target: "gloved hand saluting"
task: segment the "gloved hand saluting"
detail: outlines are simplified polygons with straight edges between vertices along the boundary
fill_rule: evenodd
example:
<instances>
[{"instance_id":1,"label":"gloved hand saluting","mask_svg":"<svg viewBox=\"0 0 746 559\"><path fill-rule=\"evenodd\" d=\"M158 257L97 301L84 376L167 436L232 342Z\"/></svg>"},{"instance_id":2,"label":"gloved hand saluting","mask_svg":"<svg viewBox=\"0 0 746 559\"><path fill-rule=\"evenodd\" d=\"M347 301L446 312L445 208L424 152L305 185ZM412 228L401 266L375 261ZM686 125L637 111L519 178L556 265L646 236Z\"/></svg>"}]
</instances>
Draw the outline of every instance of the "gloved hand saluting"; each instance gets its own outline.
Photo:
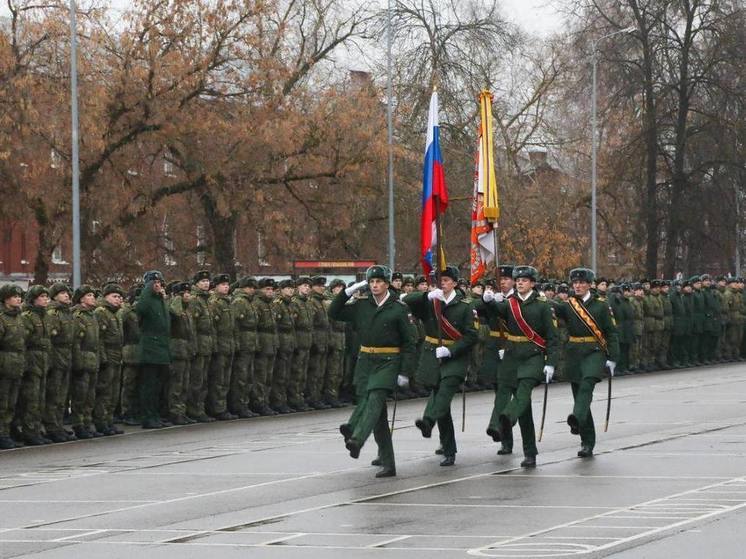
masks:
<instances>
[{"instance_id":1,"label":"gloved hand saluting","mask_svg":"<svg viewBox=\"0 0 746 559\"><path fill-rule=\"evenodd\" d=\"M360 281L345 289L345 294L349 297L350 297L356 292L362 288L368 285L368 281Z\"/></svg>"},{"instance_id":2,"label":"gloved hand saluting","mask_svg":"<svg viewBox=\"0 0 746 559\"><path fill-rule=\"evenodd\" d=\"M451 356L451 352L450 351L447 347L443 346L440 346L436 348L436 356L438 359L447 358Z\"/></svg>"},{"instance_id":3,"label":"gloved hand saluting","mask_svg":"<svg viewBox=\"0 0 746 559\"><path fill-rule=\"evenodd\" d=\"M437 288L427 293L429 294L428 295L428 300L432 301L435 300L445 301L445 297L442 289Z\"/></svg>"},{"instance_id":4,"label":"gloved hand saluting","mask_svg":"<svg viewBox=\"0 0 746 559\"><path fill-rule=\"evenodd\" d=\"M399 374L397 377L397 385L402 388L408 386L409 384L409 380L407 376Z\"/></svg>"}]
</instances>

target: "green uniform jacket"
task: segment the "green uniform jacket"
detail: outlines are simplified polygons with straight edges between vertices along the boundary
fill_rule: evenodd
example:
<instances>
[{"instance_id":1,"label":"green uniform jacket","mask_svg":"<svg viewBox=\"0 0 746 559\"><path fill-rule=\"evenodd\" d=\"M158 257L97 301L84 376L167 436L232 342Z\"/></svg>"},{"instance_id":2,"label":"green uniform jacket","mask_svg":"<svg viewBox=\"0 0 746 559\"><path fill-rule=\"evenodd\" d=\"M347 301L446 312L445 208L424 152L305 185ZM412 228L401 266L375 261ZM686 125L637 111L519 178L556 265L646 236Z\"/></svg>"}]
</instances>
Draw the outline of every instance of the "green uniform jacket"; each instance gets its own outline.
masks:
<instances>
[{"instance_id":1,"label":"green uniform jacket","mask_svg":"<svg viewBox=\"0 0 746 559\"><path fill-rule=\"evenodd\" d=\"M692 294L692 334L700 334L704 332L705 312L705 302L704 295L701 290L695 289Z\"/></svg>"},{"instance_id":2,"label":"green uniform jacket","mask_svg":"<svg viewBox=\"0 0 746 559\"><path fill-rule=\"evenodd\" d=\"M25 370L39 376L45 376L49 368L51 347L49 324L46 308L29 306L22 312L23 320L26 331L26 337Z\"/></svg>"},{"instance_id":3,"label":"green uniform jacket","mask_svg":"<svg viewBox=\"0 0 746 559\"><path fill-rule=\"evenodd\" d=\"M257 352L266 355L272 355L276 353L279 345L277 327L272 309L272 299L268 298L260 291L253 300L257 313L258 320L257 324L258 340Z\"/></svg>"},{"instance_id":4,"label":"green uniform jacket","mask_svg":"<svg viewBox=\"0 0 746 559\"><path fill-rule=\"evenodd\" d=\"M740 295L735 289L728 287L725 291L723 301L723 305L725 309L728 324L736 325L740 323Z\"/></svg>"},{"instance_id":5,"label":"green uniform jacket","mask_svg":"<svg viewBox=\"0 0 746 559\"><path fill-rule=\"evenodd\" d=\"M111 306L105 302L95 309L94 313L98 322L102 352L101 359L103 363L121 364L122 360L123 340L123 331L121 321L121 315L117 314L119 309Z\"/></svg>"},{"instance_id":6,"label":"green uniform jacket","mask_svg":"<svg viewBox=\"0 0 746 559\"><path fill-rule=\"evenodd\" d=\"M53 300L48 307L47 316L50 339L52 347L50 361L50 366L58 370L66 371L71 369L72 365L72 348L74 336L74 320L71 306Z\"/></svg>"},{"instance_id":7,"label":"green uniform jacket","mask_svg":"<svg viewBox=\"0 0 746 559\"><path fill-rule=\"evenodd\" d=\"M619 344L631 344L634 340L634 311L630 302L627 298L620 294L612 294L609 298L609 303L614 314L619 334Z\"/></svg>"},{"instance_id":8,"label":"green uniform jacket","mask_svg":"<svg viewBox=\"0 0 746 559\"><path fill-rule=\"evenodd\" d=\"M23 374L25 363L26 331L21 313L21 309L10 309L0 304L3 308L0 312L0 377L20 379Z\"/></svg>"},{"instance_id":9,"label":"green uniform jacket","mask_svg":"<svg viewBox=\"0 0 746 559\"><path fill-rule=\"evenodd\" d=\"M517 367L517 378L534 378L538 383L544 379L543 370L544 365L556 366L557 354L559 348L557 335L552 307L545 297L534 291L523 302L516 292L509 297L518 300L523 318L530 327L546 341L545 351L533 342L513 341L507 338L505 358L506 365L512 362L522 362L538 356L542 356L541 363L534 367ZM492 309L507 323L507 335L514 337L525 337L514 316L507 299L499 303L494 302L488 305L488 309ZM498 379L500 381L503 369L516 368L507 366L499 368Z\"/></svg>"},{"instance_id":10,"label":"green uniform jacket","mask_svg":"<svg viewBox=\"0 0 746 559\"><path fill-rule=\"evenodd\" d=\"M671 332L673 325L673 315L672 304L670 298L665 294L661 292L659 296L662 304L664 317L664 331Z\"/></svg>"},{"instance_id":11,"label":"green uniform jacket","mask_svg":"<svg viewBox=\"0 0 746 559\"><path fill-rule=\"evenodd\" d=\"M433 342L426 340L423 345L417 377L425 386L436 386L443 377L454 376L464 379L466 375L469 362L469 353L472 347L477 341L477 332L474 326L475 316L471 305L464 301L463 297L458 290L455 297L447 305L441 301L442 315L463 335L460 339L451 343L445 335L443 339L451 353L451 357L439 361L435 356L435 349L438 345L437 341ZM428 294L419 292L406 295L404 301L410 308L415 317L420 318L423 322L426 336L432 339L438 339L438 326L433 305L428 299Z\"/></svg>"},{"instance_id":12,"label":"green uniform jacket","mask_svg":"<svg viewBox=\"0 0 746 559\"><path fill-rule=\"evenodd\" d=\"M595 342L589 342L577 343L569 342L567 350L568 360L567 377L572 382L578 382L584 377L594 377L601 379L604 375L604 358L602 348ZM607 356L610 361L617 362L619 357L619 351L618 332L608 305L592 295L587 302L582 303L594 319L605 339L607 344ZM566 319L568 327L568 334L570 338L577 337L591 337L592 333L571 308L568 301L556 307L555 312ZM596 361L586 368L583 361L594 353L599 353Z\"/></svg>"},{"instance_id":13,"label":"green uniform jacket","mask_svg":"<svg viewBox=\"0 0 746 559\"><path fill-rule=\"evenodd\" d=\"M294 351L296 347L295 332L290 305L291 305L291 298L280 297L272 302L272 310L277 327L279 344L278 349L279 352L290 353Z\"/></svg>"},{"instance_id":14,"label":"green uniform jacket","mask_svg":"<svg viewBox=\"0 0 746 559\"><path fill-rule=\"evenodd\" d=\"M644 317L643 298L634 296L629 300L632 306L633 316L633 332L636 337L641 337L644 333Z\"/></svg>"},{"instance_id":15,"label":"green uniform jacket","mask_svg":"<svg viewBox=\"0 0 746 559\"><path fill-rule=\"evenodd\" d=\"M257 331L258 315L251 296L245 292L239 291L235 293L231 304L232 306L236 329L235 333L236 347L236 351L252 353L256 351L257 347Z\"/></svg>"},{"instance_id":16,"label":"green uniform jacket","mask_svg":"<svg viewBox=\"0 0 746 559\"><path fill-rule=\"evenodd\" d=\"M140 335L140 330L139 319L133 307L129 304L124 304L119 311L120 321L122 325L123 335L123 363L127 365L138 365L138 350Z\"/></svg>"},{"instance_id":17,"label":"green uniform jacket","mask_svg":"<svg viewBox=\"0 0 746 559\"><path fill-rule=\"evenodd\" d=\"M719 335L721 325L720 321L721 317L721 302L716 287L711 286L710 288L702 290L704 302L704 317L703 332L713 334Z\"/></svg>"},{"instance_id":18,"label":"green uniform jacket","mask_svg":"<svg viewBox=\"0 0 746 559\"><path fill-rule=\"evenodd\" d=\"M297 348L303 350L307 350L312 346L313 324L313 316L308 297L298 294L292 300L290 307L291 316L295 327Z\"/></svg>"},{"instance_id":19,"label":"green uniform jacket","mask_svg":"<svg viewBox=\"0 0 746 559\"><path fill-rule=\"evenodd\" d=\"M171 356L174 361L188 361L193 358L196 350L195 343L196 336L194 328L193 320L190 313L189 304L185 303L181 295L176 295L171 298L168 305L171 323L170 332L170 346Z\"/></svg>"},{"instance_id":20,"label":"green uniform jacket","mask_svg":"<svg viewBox=\"0 0 746 559\"><path fill-rule=\"evenodd\" d=\"M326 352L329 342L329 335L330 327L324 295L313 292L309 295L310 306L312 310L313 324L313 346L317 352Z\"/></svg>"},{"instance_id":21,"label":"green uniform jacket","mask_svg":"<svg viewBox=\"0 0 746 559\"><path fill-rule=\"evenodd\" d=\"M672 335L678 337L686 336L689 334L690 326L690 317L688 312L684 294L677 291L672 291L669 295L669 299L671 304L673 320Z\"/></svg>"},{"instance_id":22,"label":"green uniform jacket","mask_svg":"<svg viewBox=\"0 0 746 559\"><path fill-rule=\"evenodd\" d=\"M366 386L368 390L383 389L391 391L395 389L398 374L409 376L416 366L416 341L413 335L413 319L407 306L398 301L393 291L389 291L389 298L379 307L373 296L350 299L343 290L332 299L329 311L329 317L335 320L351 323L358 334L358 340L361 346L379 348L383 347L400 348L400 353L360 353L356 364L353 381L356 386Z\"/></svg>"},{"instance_id":23,"label":"green uniform jacket","mask_svg":"<svg viewBox=\"0 0 746 559\"><path fill-rule=\"evenodd\" d=\"M209 300L210 296L208 292L201 290L195 286L193 291L192 312L197 343L197 355L208 356L213 353L215 341L215 329L209 307Z\"/></svg>"},{"instance_id":24,"label":"green uniform jacket","mask_svg":"<svg viewBox=\"0 0 746 559\"><path fill-rule=\"evenodd\" d=\"M147 282L135 304L135 310L140 320L141 335L139 346L139 362L146 364L166 365L171 363L170 346L170 318L164 298L154 292L152 282Z\"/></svg>"},{"instance_id":25,"label":"green uniform jacket","mask_svg":"<svg viewBox=\"0 0 746 559\"><path fill-rule=\"evenodd\" d=\"M644 323L645 333L663 331L664 327L664 314L662 302L658 296L648 292L643 299Z\"/></svg>"},{"instance_id":26,"label":"green uniform jacket","mask_svg":"<svg viewBox=\"0 0 746 559\"><path fill-rule=\"evenodd\" d=\"M74 307L73 314L75 322L74 331L73 358L73 370L80 371L98 371L101 351L98 322L95 316L94 309L87 309L79 305Z\"/></svg>"},{"instance_id":27,"label":"green uniform jacket","mask_svg":"<svg viewBox=\"0 0 746 559\"><path fill-rule=\"evenodd\" d=\"M345 337L346 323L342 321L330 320L329 343L329 350L344 351L345 347ZM327 299L325 302L327 313L331 303L331 299Z\"/></svg>"},{"instance_id":28,"label":"green uniform jacket","mask_svg":"<svg viewBox=\"0 0 746 559\"><path fill-rule=\"evenodd\" d=\"M235 322L230 298L226 295L214 294L209 300L209 310L211 314L214 326L215 336L214 352L225 355L230 355L234 353L235 349Z\"/></svg>"}]
</instances>

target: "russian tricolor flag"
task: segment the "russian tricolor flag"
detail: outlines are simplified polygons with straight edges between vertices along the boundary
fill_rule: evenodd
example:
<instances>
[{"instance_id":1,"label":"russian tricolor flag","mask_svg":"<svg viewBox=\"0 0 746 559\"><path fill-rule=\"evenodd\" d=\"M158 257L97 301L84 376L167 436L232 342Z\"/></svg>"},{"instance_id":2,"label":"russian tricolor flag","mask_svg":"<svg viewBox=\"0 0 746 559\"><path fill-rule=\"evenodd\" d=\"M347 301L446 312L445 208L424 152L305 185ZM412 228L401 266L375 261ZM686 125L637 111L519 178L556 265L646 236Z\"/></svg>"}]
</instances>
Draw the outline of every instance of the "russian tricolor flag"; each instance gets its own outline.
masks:
<instances>
[{"instance_id":1,"label":"russian tricolor flag","mask_svg":"<svg viewBox=\"0 0 746 559\"><path fill-rule=\"evenodd\" d=\"M422 213L421 226L421 248L422 264L426 276L434 269L434 256L437 251L437 236L436 217L445 212L448 204L448 195L444 176L443 161L440 148L439 133L438 100L437 91L433 91L430 103L423 177Z\"/></svg>"}]
</instances>

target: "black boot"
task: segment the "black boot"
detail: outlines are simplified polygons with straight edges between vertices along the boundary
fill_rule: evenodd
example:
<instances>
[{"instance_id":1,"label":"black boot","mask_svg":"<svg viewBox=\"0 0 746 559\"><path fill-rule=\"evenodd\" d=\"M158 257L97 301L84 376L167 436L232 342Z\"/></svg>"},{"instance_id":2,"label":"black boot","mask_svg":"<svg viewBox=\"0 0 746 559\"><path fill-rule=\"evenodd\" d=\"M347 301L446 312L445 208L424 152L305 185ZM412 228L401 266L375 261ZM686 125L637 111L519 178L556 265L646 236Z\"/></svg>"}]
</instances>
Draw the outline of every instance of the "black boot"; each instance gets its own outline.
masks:
<instances>
[{"instance_id":1,"label":"black boot","mask_svg":"<svg viewBox=\"0 0 746 559\"><path fill-rule=\"evenodd\" d=\"M579 423L577 417L572 414L570 414L567 418L567 423L570 427L570 430L571 434L578 435L579 433Z\"/></svg>"},{"instance_id":2,"label":"black boot","mask_svg":"<svg viewBox=\"0 0 746 559\"><path fill-rule=\"evenodd\" d=\"M394 467L385 467L374 475L376 478L395 477L396 475L396 471Z\"/></svg>"},{"instance_id":3,"label":"black boot","mask_svg":"<svg viewBox=\"0 0 746 559\"><path fill-rule=\"evenodd\" d=\"M345 442L352 437L353 431L352 427L350 424L344 423L339 426L339 430L343 437L345 441Z\"/></svg>"},{"instance_id":4,"label":"black boot","mask_svg":"<svg viewBox=\"0 0 746 559\"><path fill-rule=\"evenodd\" d=\"M429 418L425 417L425 418L415 420L415 426L421 431L423 438L430 438L432 434L433 422Z\"/></svg>"},{"instance_id":5,"label":"black boot","mask_svg":"<svg viewBox=\"0 0 746 559\"><path fill-rule=\"evenodd\" d=\"M350 456L355 459L359 458L361 447L359 443L353 439L350 439L346 441L345 445L348 451Z\"/></svg>"},{"instance_id":6,"label":"black boot","mask_svg":"<svg viewBox=\"0 0 746 559\"><path fill-rule=\"evenodd\" d=\"M440 462L440 466L451 466L455 464L455 457L456 456L453 455L449 456L444 456L444 459Z\"/></svg>"},{"instance_id":7,"label":"black boot","mask_svg":"<svg viewBox=\"0 0 746 559\"><path fill-rule=\"evenodd\" d=\"M486 434L491 437L494 442L500 442L501 439L499 430L489 427L488 427L486 431Z\"/></svg>"},{"instance_id":8,"label":"black boot","mask_svg":"<svg viewBox=\"0 0 746 559\"><path fill-rule=\"evenodd\" d=\"M535 468L536 466L536 458L535 456L527 455L521 463L520 466L524 468Z\"/></svg>"},{"instance_id":9,"label":"black boot","mask_svg":"<svg viewBox=\"0 0 746 559\"><path fill-rule=\"evenodd\" d=\"M585 458L592 457L593 455L593 451L591 447L587 445L583 445L577 454L578 457Z\"/></svg>"},{"instance_id":10,"label":"black boot","mask_svg":"<svg viewBox=\"0 0 746 559\"><path fill-rule=\"evenodd\" d=\"M501 446L501 448L497 451L497 455L508 455L512 454L512 447L507 446L504 442Z\"/></svg>"}]
</instances>

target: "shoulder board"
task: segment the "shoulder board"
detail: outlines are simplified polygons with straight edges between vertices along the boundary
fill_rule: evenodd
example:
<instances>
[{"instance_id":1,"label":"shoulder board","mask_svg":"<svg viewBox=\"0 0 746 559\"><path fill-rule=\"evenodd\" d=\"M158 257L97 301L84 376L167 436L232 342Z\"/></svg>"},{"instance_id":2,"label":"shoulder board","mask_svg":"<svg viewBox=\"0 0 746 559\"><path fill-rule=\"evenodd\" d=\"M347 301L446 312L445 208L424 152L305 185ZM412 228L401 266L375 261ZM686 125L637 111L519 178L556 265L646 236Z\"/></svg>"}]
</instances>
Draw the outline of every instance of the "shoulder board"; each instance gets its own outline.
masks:
<instances>
[{"instance_id":1,"label":"shoulder board","mask_svg":"<svg viewBox=\"0 0 746 559\"><path fill-rule=\"evenodd\" d=\"M545 295L541 295L537 297L537 300L545 302L549 301Z\"/></svg>"},{"instance_id":2,"label":"shoulder board","mask_svg":"<svg viewBox=\"0 0 746 559\"><path fill-rule=\"evenodd\" d=\"M408 309L410 307L407 304L400 300L396 300L395 302L400 305Z\"/></svg>"}]
</instances>

